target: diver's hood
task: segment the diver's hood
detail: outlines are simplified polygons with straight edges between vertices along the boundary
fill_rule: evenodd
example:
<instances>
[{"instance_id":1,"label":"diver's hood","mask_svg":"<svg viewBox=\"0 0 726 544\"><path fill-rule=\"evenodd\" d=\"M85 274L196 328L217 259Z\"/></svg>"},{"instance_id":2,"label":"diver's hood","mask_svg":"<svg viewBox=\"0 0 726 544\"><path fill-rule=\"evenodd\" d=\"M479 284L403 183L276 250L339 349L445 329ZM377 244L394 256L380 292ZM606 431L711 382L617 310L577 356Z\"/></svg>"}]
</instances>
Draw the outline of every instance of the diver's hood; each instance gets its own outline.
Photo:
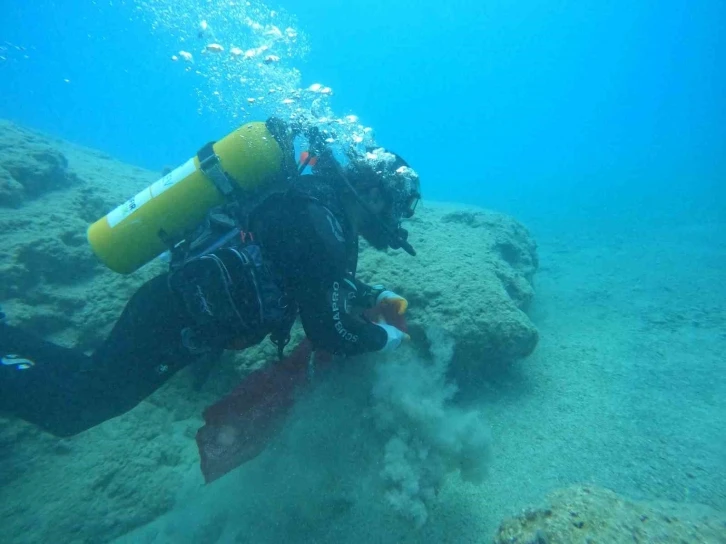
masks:
<instances>
[{"instance_id":1,"label":"diver's hood","mask_svg":"<svg viewBox=\"0 0 726 544\"><path fill-rule=\"evenodd\" d=\"M420 197L419 182L417 174L402 157L383 148L368 147L363 155L359 152L349 156L349 164L344 168L335 158L329 148L325 147L317 158L314 172L325 178L340 178L361 207L369 214L371 219L386 236L390 249L403 249L413 257L417 254L408 241L408 231L401 226L402 219L412 217ZM375 213L360 195L358 191L378 186L391 204L381 213ZM306 161L301 167L300 172L307 165Z\"/></svg>"},{"instance_id":2,"label":"diver's hood","mask_svg":"<svg viewBox=\"0 0 726 544\"><path fill-rule=\"evenodd\" d=\"M380 222L383 230L388 234L390 248L395 249L402 248L411 255L415 255L415 251L408 241L408 231L401 226L402 220L413 216L417 205L420 199L420 184L418 175L400 155L380 147L376 148L368 147L364 157L351 161L351 165L348 170L356 177L355 186L360 188L371 187L378 187L383 191L390 205L380 214L375 214L359 197L359 202Z\"/></svg>"},{"instance_id":3,"label":"diver's hood","mask_svg":"<svg viewBox=\"0 0 726 544\"><path fill-rule=\"evenodd\" d=\"M403 158L382 148L368 148L364 157L352 160L345 172L341 172L344 181L358 202L379 225L380 230L384 232L388 239L388 246L392 249L402 249L413 256L417 254L408 241L408 231L401 226L402 219L412 217L420 197L418 176ZM380 213L375 213L361 197L356 189L364 189L377 186L385 195L390 205Z\"/></svg>"}]
</instances>

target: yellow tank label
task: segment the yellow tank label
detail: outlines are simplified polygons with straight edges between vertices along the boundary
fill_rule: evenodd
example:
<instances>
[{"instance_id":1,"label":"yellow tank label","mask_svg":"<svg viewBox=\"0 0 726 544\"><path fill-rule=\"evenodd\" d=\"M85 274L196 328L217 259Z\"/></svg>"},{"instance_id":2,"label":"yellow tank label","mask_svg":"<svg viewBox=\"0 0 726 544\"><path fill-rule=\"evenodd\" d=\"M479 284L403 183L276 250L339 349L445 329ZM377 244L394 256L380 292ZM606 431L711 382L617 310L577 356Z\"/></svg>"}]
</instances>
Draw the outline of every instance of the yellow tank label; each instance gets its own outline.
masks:
<instances>
[{"instance_id":1,"label":"yellow tank label","mask_svg":"<svg viewBox=\"0 0 726 544\"><path fill-rule=\"evenodd\" d=\"M113 228L150 200L158 196L184 179L196 170L194 158L191 158L185 163L126 201L108 214L107 219L109 227Z\"/></svg>"},{"instance_id":2,"label":"yellow tank label","mask_svg":"<svg viewBox=\"0 0 726 544\"><path fill-rule=\"evenodd\" d=\"M107 215L107 219L109 227L113 228L129 216L140 207L152 198L150 189L147 187L136 195L130 198L125 202L116 208Z\"/></svg>"},{"instance_id":3,"label":"yellow tank label","mask_svg":"<svg viewBox=\"0 0 726 544\"><path fill-rule=\"evenodd\" d=\"M169 173L156 182L150 187L152 198L156 197L175 185L180 181L184 179L195 171L196 167L194 158L192 158Z\"/></svg>"}]
</instances>

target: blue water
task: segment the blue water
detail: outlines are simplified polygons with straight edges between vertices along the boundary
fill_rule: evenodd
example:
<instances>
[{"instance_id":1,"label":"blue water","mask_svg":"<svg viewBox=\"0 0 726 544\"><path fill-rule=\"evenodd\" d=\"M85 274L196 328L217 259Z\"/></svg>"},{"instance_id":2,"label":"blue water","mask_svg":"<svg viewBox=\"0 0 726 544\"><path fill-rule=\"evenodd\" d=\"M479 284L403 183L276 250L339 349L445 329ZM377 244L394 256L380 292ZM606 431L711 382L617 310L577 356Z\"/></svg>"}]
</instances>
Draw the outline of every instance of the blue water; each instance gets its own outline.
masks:
<instances>
[{"instance_id":1,"label":"blue water","mask_svg":"<svg viewBox=\"0 0 726 544\"><path fill-rule=\"evenodd\" d=\"M473 0L426 2L374 0L350 3L322 0L310 3L280 2L270 7L288 8L309 40L311 52L299 65L306 85L321 79L337 91L332 103L336 111L355 113L376 130L378 140L406 157L423 177L426 197L437 200L468 201L514 211L561 210L569 204L597 208L606 203L628 202L630 196L686 199L715 214L714 191L723 205L723 181L726 177L726 47L723 29L726 5L718 0L649 2L537 1L479 3ZM180 162L203 143L227 133L236 123L221 115L198 115L193 79L168 60L177 45L170 37L156 34L123 2L72 3L46 1L4 4L0 27L2 39L28 48L28 60L13 54L13 62L0 63L0 115L103 150L123 160L153 169Z\"/></svg>"},{"instance_id":2,"label":"blue water","mask_svg":"<svg viewBox=\"0 0 726 544\"><path fill-rule=\"evenodd\" d=\"M301 34L279 64L281 82L293 82L299 69L301 89L319 81L335 89L329 103L337 116L353 114L375 130L376 141L402 155L420 175L425 200L474 204L510 214L528 226L538 243L541 267L535 278L536 296L529 314L541 334L536 352L481 393L488 421L495 430L489 480L479 487L445 488L421 533L374 516L384 501L370 492L352 517L364 522L346 526L346 516L317 517L327 494L308 500L309 489L344 487L357 476L354 455L327 459L324 439L309 440L309 434L338 437L315 415L288 428L283 447L248 472L236 471L215 487L201 488L196 458L165 462L191 443L196 412L170 414L155 404L143 403L132 420L122 419L85 441L84 435L69 443L33 442L18 431L18 452L30 452L28 465L60 487L53 467L66 462L92 482L74 487L77 497L64 497L63 535L115 535L138 527L121 542L234 542L233 533L266 542L342 542L373 535L381 541L435 542L488 540L503 517L540 502L549 491L576 482L592 482L636 498L697 502L726 511L726 391L722 380L726 317L726 62L726 2L719 0L650 2L454 0L439 3L389 0L295 2L283 0L268 5ZM210 41L246 47L242 21L214 17L220 35L198 37L197 11L186 22L160 15L141 0L82 2L38 0L0 5L0 117L102 151L122 161L158 172L187 160L205 142L218 139L249 118L263 118L272 111L238 79L213 82L215 61L199 52ZM51 531L21 499L10 511L17 540ZM88 516L75 504L96 506L96 495L123 503L125 511ZM149 5L201 11L220 2L162 0ZM160 499L152 485L167 476L181 487ZM194 65L170 59L182 50L194 52ZM134 501L148 486L149 504L124 504L125 495ZM55 489L43 508L55 509L63 492ZM40 486L28 484L28 497L46 497ZM83 284L62 295L84 300ZM26 457L15 455L12 466L25 466ZM339 409L354 411L339 394ZM110 468L96 460L108 454ZM142 419L148 428L129 428ZM21 307L33 308L32 296Z\"/></svg>"}]
</instances>

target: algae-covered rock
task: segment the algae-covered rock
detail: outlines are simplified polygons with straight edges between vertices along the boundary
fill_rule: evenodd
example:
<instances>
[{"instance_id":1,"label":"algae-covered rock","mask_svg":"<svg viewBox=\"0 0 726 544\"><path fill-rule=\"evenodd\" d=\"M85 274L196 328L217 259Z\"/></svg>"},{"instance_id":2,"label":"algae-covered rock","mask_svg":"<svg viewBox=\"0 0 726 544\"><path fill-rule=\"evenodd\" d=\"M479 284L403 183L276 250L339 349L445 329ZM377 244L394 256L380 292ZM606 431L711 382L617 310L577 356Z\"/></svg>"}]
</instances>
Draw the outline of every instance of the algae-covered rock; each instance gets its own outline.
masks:
<instances>
[{"instance_id":1,"label":"algae-covered rock","mask_svg":"<svg viewBox=\"0 0 726 544\"><path fill-rule=\"evenodd\" d=\"M12 324L26 327L67 345L89 349L100 343L133 291L153 273L153 266L130 279L108 271L98 262L86 240L86 230L90 222L102 216L118 202L155 179L153 174L118 162L100 158L97 152L45 137L5 122L0 122L0 168L9 168L14 174L14 180L25 179L30 185L24 185L22 206L4 209L0 216L0 300ZM19 150L11 151L11 144L15 141ZM27 199L31 185L34 198ZM42 188L58 190L43 192Z\"/></svg>"},{"instance_id":2,"label":"algae-covered rock","mask_svg":"<svg viewBox=\"0 0 726 544\"><path fill-rule=\"evenodd\" d=\"M428 324L439 324L449 332L456 342L456 362L473 361L477 364L486 364L495 361L511 361L529 355L536 346L539 334L525 312L534 295L532 280L538 264L535 242L524 227L511 217L479 208L427 203L410 223L411 241L418 253L414 258L400 252L394 257L391 252L366 251L361 255L360 275L366 279L383 283L407 298L410 303L408 318L413 329Z\"/></svg>"},{"instance_id":3,"label":"algae-covered rock","mask_svg":"<svg viewBox=\"0 0 726 544\"><path fill-rule=\"evenodd\" d=\"M0 418L0 460L3 466L0 481L0 541L17 544L44 542L105 542L136 527L149 522L173 507L176 489L180 481L179 469L190 470L195 454L194 440L186 437L185 429L199 426L195 421L176 422L170 412L143 402L131 418L118 418L72 438L58 439L32 426L16 420ZM164 432L163 440L155 439Z\"/></svg>"},{"instance_id":4,"label":"algae-covered rock","mask_svg":"<svg viewBox=\"0 0 726 544\"><path fill-rule=\"evenodd\" d=\"M542 507L526 510L519 515L502 523L494 540L495 544L562 544L601 543L615 544L636 543L726 543L726 514L714 511L704 506L664 502L636 501L621 497L612 491L595 487L575 486L553 492Z\"/></svg>"},{"instance_id":5,"label":"algae-covered rock","mask_svg":"<svg viewBox=\"0 0 726 544\"><path fill-rule=\"evenodd\" d=\"M18 206L26 198L32 198L53 190L67 187L76 181L74 174L68 170L68 160L53 141L45 137L7 122L0 120L0 206Z\"/></svg>"},{"instance_id":6,"label":"algae-covered rock","mask_svg":"<svg viewBox=\"0 0 726 544\"><path fill-rule=\"evenodd\" d=\"M17 181L13 177L8 170L1 166L0 167L0 206L9 206L16 207L20 205L24 198L24 187Z\"/></svg>"}]
</instances>

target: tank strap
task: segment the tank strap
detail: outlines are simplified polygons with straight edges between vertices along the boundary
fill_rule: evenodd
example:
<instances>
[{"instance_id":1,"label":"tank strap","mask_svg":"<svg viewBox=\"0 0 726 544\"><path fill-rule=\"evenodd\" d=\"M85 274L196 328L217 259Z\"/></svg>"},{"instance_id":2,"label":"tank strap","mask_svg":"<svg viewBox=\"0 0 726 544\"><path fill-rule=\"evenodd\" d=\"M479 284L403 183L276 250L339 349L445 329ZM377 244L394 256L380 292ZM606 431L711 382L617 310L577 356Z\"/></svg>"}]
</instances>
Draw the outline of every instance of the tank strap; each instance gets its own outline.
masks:
<instances>
[{"instance_id":1,"label":"tank strap","mask_svg":"<svg viewBox=\"0 0 726 544\"><path fill-rule=\"evenodd\" d=\"M226 172L222 169L219 156L214 151L213 146L215 142L209 142L196 153L199 161L201 170L214 184L221 193L225 196L230 196L235 190L235 185Z\"/></svg>"}]
</instances>

